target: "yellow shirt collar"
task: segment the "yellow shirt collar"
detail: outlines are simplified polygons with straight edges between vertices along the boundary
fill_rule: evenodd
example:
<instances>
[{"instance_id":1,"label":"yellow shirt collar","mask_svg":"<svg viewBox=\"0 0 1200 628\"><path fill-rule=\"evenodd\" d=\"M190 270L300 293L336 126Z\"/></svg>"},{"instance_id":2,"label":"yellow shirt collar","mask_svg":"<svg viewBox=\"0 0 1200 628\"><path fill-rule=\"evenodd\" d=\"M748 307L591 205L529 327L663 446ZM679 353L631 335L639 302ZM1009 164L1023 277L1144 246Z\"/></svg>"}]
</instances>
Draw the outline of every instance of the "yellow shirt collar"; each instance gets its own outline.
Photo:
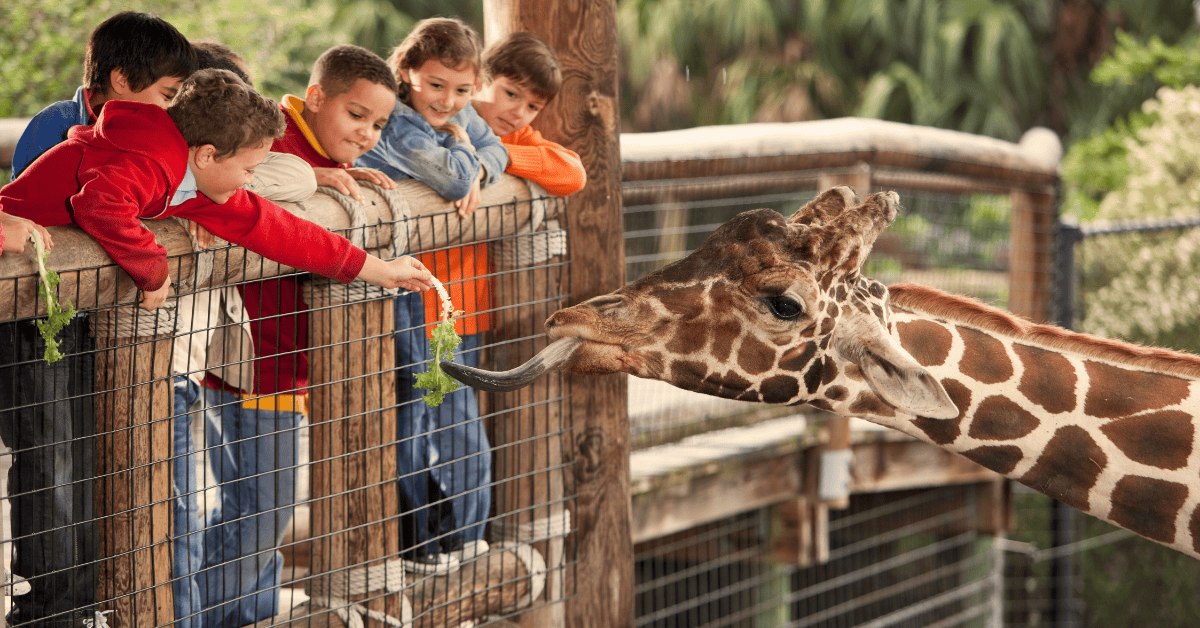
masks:
<instances>
[{"instance_id":1,"label":"yellow shirt collar","mask_svg":"<svg viewBox=\"0 0 1200 628\"><path fill-rule=\"evenodd\" d=\"M282 99L281 104L284 110L292 119L313 148L323 157L327 159L331 159L325 152L302 116L305 104L305 100L290 94L286 94Z\"/></svg>"}]
</instances>

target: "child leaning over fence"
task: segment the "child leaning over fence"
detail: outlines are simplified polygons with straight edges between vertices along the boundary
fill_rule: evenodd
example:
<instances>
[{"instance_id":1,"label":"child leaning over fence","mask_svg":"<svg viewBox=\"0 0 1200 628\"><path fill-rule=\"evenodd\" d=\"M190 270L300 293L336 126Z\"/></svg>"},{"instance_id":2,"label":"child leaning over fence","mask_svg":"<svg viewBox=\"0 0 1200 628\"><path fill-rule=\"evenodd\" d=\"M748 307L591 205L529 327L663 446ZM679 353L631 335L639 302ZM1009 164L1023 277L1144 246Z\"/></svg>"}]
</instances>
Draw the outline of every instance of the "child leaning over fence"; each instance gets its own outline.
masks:
<instances>
[{"instance_id":1,"label":"child leaning over fence","mask_svg":"<svg viewBox=\"0 0 1200 628\"><path fill-rule=\"evenodd\" d=\"M430 356L429 339L440 308L432 292L425 301L419 293L396 298L398 416L398 467L402 504L413 513L404 544L409 570L429 572L446 571L461 561L488 551L483 536L490 506L491 454L473 389L459 388L434 409L424 404L413 388L415 372ZM498 138L468 103L479 82L482 51L478 35L462 21L450 18L434 18L421 21L390 56L389 63L399 82L399 95L380 143L355 163L378 168L396 179L416 179L425 183L443 198L454 201L462 218L478 209L480 188L494 182L507 165L507 155ZM446 283L454 303L465 312L456 322L463 364L477 366L480 334L489 328L490 297L486 245L476 244L420 254L421 261Z\"/></svg>"},{"instance_id":2,"label":"child leaning over fence","mask_svg":"<svg viewBox=\"0 0 1200 628\"><path fill-rule=\"evenodd\" d=\"M508 153L507 173L533 181L553 195L566 196L579 191L586 183L586 172L577 153L545 138L530 126L539 113L552 101L561 88L562 75L557 58L548 45L531 33L516 32L490 47L484 56L484 87L472 100L474 108L501 140Z\"/></svg>"},{"instance_id":3,"label":"child leaning over fence","mask_svg":"<svg viewBox=\"0 0 1200 628\"><path fill-rule=\"evenodd\" d=\"M170 288L166 252L138 219L177 216L193 220L216 235L283 264L348 282L356 278L383 286L422 290L431 286L430 275L416 259L406 256L387 263L351 245L347 240L242 189L265 156L272 141L283 134L284 118L274 102L261 96L227 70L204 70L187 79L166 113L155 106L124 102L108 103L94 127L73 130L70 139L49 151L22 177L0 190L0 210L50 226L75 222L96 239L143 291L142 307L160 307ZM286 525L294 492L280 489L278 495L245 495L250 502L271 501L271 511L260 516ZM267 544L267 550L278 544L278 536L265 534L225 544L239 556L247 555L245 543ZM194 178L195 197L173 206L167 202L187 178ZM270 489L272 480L256 475L236 490ZM266 590L261 597L269 599L269 614L274 614L275 594ZM252 434L237 437L251 446L259 445ZM266 589L278 584L278 568L273 583L256 583ZM240 601L245 606L255 602L252 595ZM275 497L288 503L274 505ZM248 562L258 561L251 551Z\"/></svg>"},{"instance_id":4,"label":"child leaning over fence","mask_svg":"<svg viewBox=\"0 0 1200 628\"><path fill-rule=\"evenodd\" d=\"M93 418L92 409L94 346L85 312L73 317L59 334L61 359L50 365L42 360L45 344L31 319L0 323L0 436L14 454L9 480L14 555L13 572L29 581L31 593L15 597L8 618L13 625L51 621L67 623L88 617L95 602L95 532L93 508ZM84 81L72 100L52 104L32 118L14 150L13 175L18 179L40 155L66 139L70 127L92 124L108 102L118 100L144 102L164 109L184 78L196 70L195 52L184 36L167 21L141 12L120 12L104 20L93 30L86 45L83 73ZM8 228L6 247L23 246L27 234Z\"/></svg>"}]
</instances>

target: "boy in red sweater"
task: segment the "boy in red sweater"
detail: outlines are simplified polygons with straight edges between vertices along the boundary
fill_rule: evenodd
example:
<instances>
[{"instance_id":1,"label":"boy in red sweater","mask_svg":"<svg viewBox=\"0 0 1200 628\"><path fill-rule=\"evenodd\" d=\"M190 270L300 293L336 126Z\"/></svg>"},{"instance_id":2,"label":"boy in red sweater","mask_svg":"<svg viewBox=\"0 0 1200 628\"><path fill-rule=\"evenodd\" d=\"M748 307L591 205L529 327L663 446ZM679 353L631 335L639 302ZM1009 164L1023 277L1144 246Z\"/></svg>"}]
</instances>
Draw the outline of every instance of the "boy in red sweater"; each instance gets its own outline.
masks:
<instances>
[{"instance_id":1,"label":"boy in red sweater","mask_svg":"<svg viewBox=\"0 0 1200 628\"><path fill-rule=\"evenodd\" d=\"M0 190L0 211L50 226L74 222L94 237L143 291L142 308L161 307L170 289L166 252L138 220L173 215L193 220L213 234L289 266L348 282L356 278L383 286L422 290L431 286L431 274L412 256L385 262L351 245L348 241L243 189L275 140L284 134L284 115L272 100L260 96L228 70L204 70L187 79L169 109L129 102L108 102L94 127L73 129L70 139L39 158L22 177ZM223 439L234 445L215 449L214 466L236 466L236 477L222 485L222 518L208 530L205 582L206 625L242 625L275 615L283 558L273 551L290 519L294 499L295 427L290 418L252 411ZM195 197L175 206L167 204L185 180L194 181ZM209 409L221 412L232 403Z\"/></svg>"},{"instance_id":2,"label":"boy in red sweater","mask_svg":"<svg viewBox=\"0 0 1200 628\"><path fill-rule=\"evenodd\" d=\"M557 58L547 44L529 32L516 32L490 47L484 56L484 88L473 97L473 107L489 125L507 150L509 158L507 173L536 182L552 195L566 196L581 190L586 183L586 173L578 154L544 138L529 125L557 94L561 87L562 77Z\"/></svg>"}]
</instances>

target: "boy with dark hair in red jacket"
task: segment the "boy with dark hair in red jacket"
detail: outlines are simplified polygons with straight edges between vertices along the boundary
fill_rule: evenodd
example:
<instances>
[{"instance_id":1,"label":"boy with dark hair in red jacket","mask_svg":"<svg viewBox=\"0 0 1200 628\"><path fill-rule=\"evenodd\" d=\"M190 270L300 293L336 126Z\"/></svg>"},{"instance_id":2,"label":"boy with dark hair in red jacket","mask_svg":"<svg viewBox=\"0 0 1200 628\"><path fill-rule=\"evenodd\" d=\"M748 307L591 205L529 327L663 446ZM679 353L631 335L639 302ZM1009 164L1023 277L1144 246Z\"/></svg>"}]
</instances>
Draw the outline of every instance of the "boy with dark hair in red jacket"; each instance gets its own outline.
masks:
<instances>
[{"instance_id":1,"label":"boy with dark hair in red jacket","mask_svg":"<svg viewBox=\"0 0 1200 628\"><path fill-rule=\"evenodd\" d=\"M163 305L171 286L166 252L140 220L176 216L192 220L215 235L288 266L349 282L356 278L389 288L401 287L419 291L432 286L430 273L410 255L388 262L367 254L344 239L243 189L274 142L285 131L284 115L273 101L259 95L227 70L202 70L186 80L168 110L133 102L108 102L94 126L73 128L69 139L44 154L21 177L0 190L0 211L48 226L75 223L95 238L143 291L141 306L150 309ZM222 486L223 507L243 513L230 522L210 529L218 558L202 579L210 593L206 625L243 625L276 614L280 564L260 578L257 566L278 541L278 525L287 526L295 494L274 476L294 476L295 464L282 458L282 452L294 450L295 427L268 420L272 425L243 426L232 438L261 464ZM194 197L177 205L179 193L194 189ZM261 545L247 556L247 544ZM241 540L225 538L240 533Z\"/></svg>"}]
</instances>

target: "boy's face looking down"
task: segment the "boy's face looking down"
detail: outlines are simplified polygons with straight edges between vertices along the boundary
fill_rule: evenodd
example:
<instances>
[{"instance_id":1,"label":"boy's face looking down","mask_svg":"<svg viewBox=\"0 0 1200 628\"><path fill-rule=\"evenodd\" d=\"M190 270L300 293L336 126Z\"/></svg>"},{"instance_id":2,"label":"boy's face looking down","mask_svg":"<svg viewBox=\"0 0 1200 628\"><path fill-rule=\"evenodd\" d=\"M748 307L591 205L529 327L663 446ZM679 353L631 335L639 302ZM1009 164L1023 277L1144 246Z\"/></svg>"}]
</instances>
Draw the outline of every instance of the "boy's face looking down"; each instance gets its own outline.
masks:
<instances>
[{"instance_id":1,"label":"boy's face looking down","mask_svg":"<svg viewBox=\"0 0 1200 628\"><path fill-rule=\"evenodd\" d=\"M487 84L473 100L475 109L488 124L496 135L503 137L530 125L547 103L546 99L536 95L529 89L507 76L500 75L495 77L493 81Z\"/></svg>"},{"instance_id":2,"label":"boy's face looking down","mask_svg":"<svg viewBox=\"0 0 1200 628\"><path fill-rule=\"evenodd\" d=\"M184 79L177 77L163 77L144 89L136 91L132 90L126 77L120 69L114 69L110 76L110 85L106 100L121 100L156 105L165 109L178 91Z\"/></svg>"},{"instance_id":3,"label":"boy's face looking down","mask_svg":"<svg viewBox=\"0 0 1200 628\"><path fill-rule=\"evenodd\" d=\"M476 68L470 64L465 64L459 69L451 69L442 64L441 60L431 59L418 68L409 70L400 69L401 80L410 85L411 106L419 115L435 129L446 123L469 103L472 95L478 86L478 76Z\"/></svg>"},{"instance_id":4,"label":"boy's face looking down","mask_svg":"<svg viewBox=\"0 0 1200 628\"><path fill-rule=\"evenodd\" d=\"M320 85L312 85L307 90L303 117L325 153L336 163L351 163L376 145L395 105L395 94L383 85L359 78L347 92L330 97Z\"/></svg>"},{"instance_id":5,"label":"boy's face looking down","mask_svg":"<svg viewBox=\"0 0 1200 628\"><path fill-rule=\"evenodd\" d=\"M255 168L266 158L273 140L269 138L256 145L243 147L232 154L220 158L216 157L215 148L210 144L189 148L189 162L196 180L197 190L217 204L223 204L239 189L252 182Z\"/></svg>"}]
</instances>

